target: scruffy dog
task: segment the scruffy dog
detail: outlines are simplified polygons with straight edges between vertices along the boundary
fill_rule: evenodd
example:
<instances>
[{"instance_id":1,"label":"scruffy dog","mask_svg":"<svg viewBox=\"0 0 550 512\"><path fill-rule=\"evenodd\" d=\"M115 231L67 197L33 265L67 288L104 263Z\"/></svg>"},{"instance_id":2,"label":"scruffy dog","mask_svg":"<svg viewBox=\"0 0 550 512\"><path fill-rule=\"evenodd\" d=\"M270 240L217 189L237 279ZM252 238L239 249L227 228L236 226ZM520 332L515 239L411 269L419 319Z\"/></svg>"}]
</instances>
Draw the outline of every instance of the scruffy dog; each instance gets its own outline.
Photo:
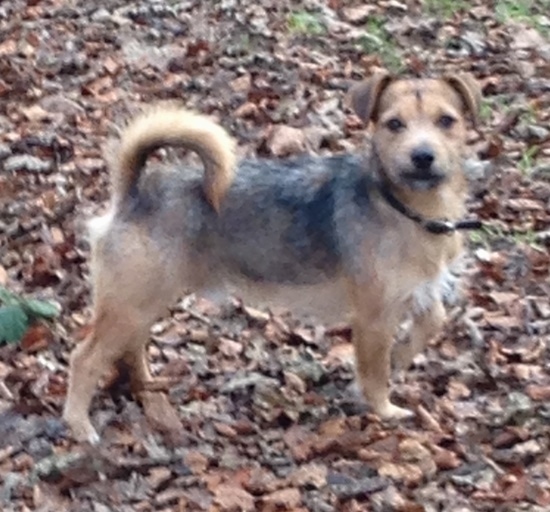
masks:
<instances>
[{"instance_id":1,"label":"scruffy dog","mask_svg":"<svg viewBox=\"0 0 550 512\"><path fill-rule=\"evenodd\" d=\"M373 409L381 418L403 418L413 413L391 403L389 383L393 334L406 313L412 315L413 323L407 344L397 346L396 360L404 368L441 327L445 317L442 296L449 265L461 251L460 229L476 227L474 223L460 220L465 213L466 182L462 167L468 115L475 123L481 96L476 83L470 75L450 75L435 79L400 79L381 73L356 86L351 93L352 106L364 123L373 122L372 148L367 158L349 155L326 157L307 156L285 160L245 160L236 165L233 141L220 126L204 117L173 106L156 107L133 122L125 131L112 170L114 191L111 212L91 222L92 259L91 264L95 313L93 333L75 349L71 357L69 389L64 415L76 438L93 442L100 440L89 419L89 405L100 377L114 364L122 362L129 368L134 391L146 389L153 380L148 368L146 352L150 324L186 289L201 293L214 289L237 290L246 297L277 297L282 291L303 291L313 301L324 294L338 304L343 298L353 316L353 335L359 384ZM163 145L182 146L195 151L203 159L204 171L162 168L146 173L143 168L150 153Z\"/></svg>"}]
</instances>

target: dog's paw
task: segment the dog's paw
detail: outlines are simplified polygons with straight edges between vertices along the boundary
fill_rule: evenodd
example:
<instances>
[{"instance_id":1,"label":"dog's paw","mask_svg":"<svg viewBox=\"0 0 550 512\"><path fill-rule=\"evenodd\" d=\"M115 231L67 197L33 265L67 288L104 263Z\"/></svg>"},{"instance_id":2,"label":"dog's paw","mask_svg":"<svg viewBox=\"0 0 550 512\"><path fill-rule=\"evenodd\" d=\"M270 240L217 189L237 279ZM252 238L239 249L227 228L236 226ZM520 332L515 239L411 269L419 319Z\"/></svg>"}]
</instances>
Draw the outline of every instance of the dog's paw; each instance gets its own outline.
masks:
<instances>
[{"instance_id":1,"label":"dog's paw","mask_svg":"<svg viewBox=\"0 0 550 512\"><path fill-rule=\"evenodd\" d=\"M100 444L100 437L96 430L90 424L89 427L77 428L71 427L71 431L73 432L73 437L76 441L81 442L86 442L94 446Z\"/></svg>"},{"instance_id":2,"label":"dog's paw","mask_svg":"<svg viewBox=\"0 0 550 512\"><path fill-rule=\"evenodd\" d=\"M92 431L94 432L89 432L88 431L86 440L92 445L98 445L100 442L100 437L98 433L94 430Z\"/></svg>"},{"instance_id":3,"label":"dog's paw","mask_svg":"<svg viewBox=\"0 0 550 512\"><path fill-rule=\"evenodd\" d=\"M100 441L100 436L89 421L75 421L69 418L65 417L63 418L69 427L72 434L73 439L79 442L86 442L92 445L97 445Z\"/></svg>"},{"instance_id":4,"label":"dog's paw","mask_svg":"<svg viewBox=\"0 0 550 512\"><path fill-rule=\"evenodd\" d=\"M414 416L414 414L411 410L397 406L388 401L376 407L375 408L375 413L383 420L402 420L410 418Z\"/></svg>"}]
</instances>

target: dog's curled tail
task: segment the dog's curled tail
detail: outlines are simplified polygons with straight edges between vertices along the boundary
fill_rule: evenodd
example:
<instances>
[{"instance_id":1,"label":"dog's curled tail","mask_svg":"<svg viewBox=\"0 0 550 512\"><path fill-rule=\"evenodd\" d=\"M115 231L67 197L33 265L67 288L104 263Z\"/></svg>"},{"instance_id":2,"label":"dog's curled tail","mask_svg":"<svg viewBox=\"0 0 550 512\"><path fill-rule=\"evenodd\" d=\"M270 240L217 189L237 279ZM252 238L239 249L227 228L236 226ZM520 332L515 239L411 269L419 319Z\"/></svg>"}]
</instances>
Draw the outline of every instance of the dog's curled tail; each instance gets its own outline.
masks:
<instances>
[{"instance_id":1,"label":"dog's curled tail","mask_svg":"<svg viewBox=\"0 0 550 512\"><path fill-rule=\"evenodd\" d=\"M121 203L137 189L141 172L149 155L155 150L165 145L185 147L197 153L204 164L204 179L203 186L206 198L214 209L218 212L222 200L232 181L235 162L235 143L226 131L218 124L206 117L173 105L160 105L135 118L123 132L113 171L113 179L115 203Z\"/></svg>"}]
</instances>

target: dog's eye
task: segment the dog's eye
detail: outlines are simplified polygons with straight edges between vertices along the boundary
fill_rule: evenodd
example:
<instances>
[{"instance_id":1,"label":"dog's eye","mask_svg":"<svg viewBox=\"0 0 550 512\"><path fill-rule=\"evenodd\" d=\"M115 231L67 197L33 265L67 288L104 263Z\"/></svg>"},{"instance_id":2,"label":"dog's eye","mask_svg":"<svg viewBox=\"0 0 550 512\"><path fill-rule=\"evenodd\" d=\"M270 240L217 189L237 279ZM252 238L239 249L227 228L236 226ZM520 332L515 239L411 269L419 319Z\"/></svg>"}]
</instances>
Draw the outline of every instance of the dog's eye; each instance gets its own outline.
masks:
<instances>
[{"instance_id":1,"label":"dog's eye","mask_svg":"<svg viewBox=\"0 0 550 512\"><path fill-rule=\"evenodd\" d=\"M400 119L396 118L390 118L386 123L386 127L392 132L398 132L404 128L406 128L404 124Z\"/></svg>"},{"instance_id":2,"label":"dog's eye","mask_svg":"<svg viewBox=\"0 0 550 512\"><path fill-rule=\"evenodd\" d=\"M450 128L455 124L456 120L455 118L449 115L448 115L443 114L438 120L438 122L439 126L445 129L449 129Z\"/></svg>"}]
</instances>

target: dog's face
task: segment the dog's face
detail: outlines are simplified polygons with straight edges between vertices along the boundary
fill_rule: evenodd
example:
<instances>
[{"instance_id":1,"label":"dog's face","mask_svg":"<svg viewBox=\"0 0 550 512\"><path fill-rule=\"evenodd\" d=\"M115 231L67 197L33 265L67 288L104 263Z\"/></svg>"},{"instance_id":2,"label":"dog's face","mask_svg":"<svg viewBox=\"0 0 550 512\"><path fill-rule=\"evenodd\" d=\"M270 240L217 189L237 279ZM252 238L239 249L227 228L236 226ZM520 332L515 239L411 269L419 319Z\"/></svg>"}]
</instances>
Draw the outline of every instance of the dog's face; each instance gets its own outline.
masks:
<instances>
[{"instance_id":1,"label":"dog's face","mask_svg":"<svg viewBox=\"0 0 550 512\"><path fill-rule=\"evenodd\" d=\"M475 124L481 96L478 86L470 75L453 75L437 79L422 79L398 80L387 74L379 74L353 88L352 101L356 112L365 122L374 121L373 143L385 177L396 186L415 191L430 190L449 182L455 173L460 173L466 134L466 117L469 113Z\"/></svg>"}]
</instances>

